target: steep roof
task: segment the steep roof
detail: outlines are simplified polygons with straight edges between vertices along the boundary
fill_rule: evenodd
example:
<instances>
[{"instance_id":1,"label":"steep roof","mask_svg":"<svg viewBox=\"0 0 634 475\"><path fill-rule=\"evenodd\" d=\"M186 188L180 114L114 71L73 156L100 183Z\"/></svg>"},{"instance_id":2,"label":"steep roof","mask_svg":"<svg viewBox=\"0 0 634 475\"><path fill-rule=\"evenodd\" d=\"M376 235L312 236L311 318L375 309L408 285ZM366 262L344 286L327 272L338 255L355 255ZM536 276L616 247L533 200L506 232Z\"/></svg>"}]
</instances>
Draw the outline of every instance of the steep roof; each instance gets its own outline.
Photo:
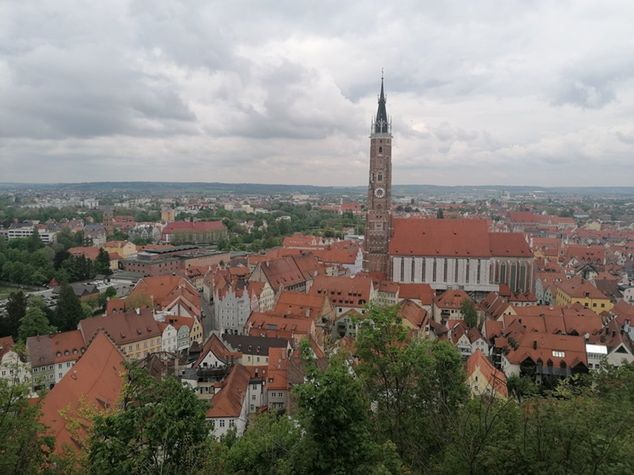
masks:
<instances>
[{"instance_id":1,"label":"steep roof","mask_svg":"<svg viewBox=\"0 0 634 475\"><path fill-rule=\"evenodd\" d=\"M545 333L527 333L521 337L517 348L508 353L507 357L508 361L514 364L519 364L527 358L529 358L536 363L540 360L544 367L550 362L556 367L560 366L562 362L569 368L573 368L580 364L587 366L587 360L584 337L578 336L557 335Z\"/></svg>"},{"instance_id":2,"label":"steep roof","mask_svg":"<svg viewBox=\"0 0 634 475\"><path fill-rule=\"evenodd\" d=\"M68 430L66 420L61 414L62 411L81 420L79 428L80 435L86 435L86 430L92 422L78 415L87 405L101 411L115 407L118 401L123 383L122 375L124 371L124 357L118 349L106 335L100 332L94 339L83 356L50 391L43 399L41 421L48 428L48 432L54 437L56 443L55 451L60 454L64 447L80 449L79 443Z\"/></svg>"},{"instance_id":3,"label":"steep roof","mask_svg":"<svg viewBox=\"0 0 634 475\"><path fill-rule=\"evenodd\" d=\"M256 336L223 334L221 339L225 342L235 351L245 354L258 355L268 355L270 348L287 348L289 344L288 340L281 338L273 338Z\"/></svg>"},{"instance_id":4,"label":"steep roof","mask_svg":"<svg viewBox=\"0 0 634 475\"><path fill-rule=\"evenodd\" d=\"M266 386L267 390L288 390L289 386L288 379L288 373L289 359L286 349L280 348L269 348L269 360L267 372L267 382Z\"/></svg>"},{"instance_id":5,"label":"steep roof","mask_svg":"<svg viewBox=\"0 0 634 475\"><path fill-rule=\"evenodd\" d=\"M13 349L14 343L13 339L10 335L5 337L0 337L0 361L4 355Z\"/></svg>"},{"instance_id":6,"label":"steep roof","mask_svg":"<svg viewBox=\"0 0 634 475\"><path fill-rule=\"evenodd\" d=\"M490 252L492 256L501 257L532 257L533 254L527 242L523 233L509 233L495 232L493 233L489 233L489 240Z\"/></svg>"},{"instance_id":7,"label":"steep roof","mask_svg":"<svg viewBox=\"0 0 634 475\"><path fill-rule=\"evenodd\" d=\"M312 285L309 293L312 295L323 295L328 296L333 306L340 306L362 308L369 302L373 284L371 278L358 275L354 277L344 276L320 276L315 279Z\"/></svg>"},{"instance_id":8,"label":"steep roof","mask_svg":"<svg viewBox=\"0 0 634 475\"><path fill-rule=\"evenodd\" d=\"M468 358L466 365L467 376L470 377L477 369L486 378L490 387L499 394L504 397L508 397L508 393L506 377L503 372L495 368L486 356L478 349Z\"/></svg>"},{"instance_id":9,"label":"steep roof","mask_svg":"<svg viewBox=\"0 0 634 475\"><path fill-rule=\"evenodd\" d=\"M589 281L581 278L572 278L574 279L565 280L555 285L567 295L574 298L608 299L608 297L604 294Z\"/></svg>"},{"instance_id":10,"label":"steep roof","mask_svg":"<svg viewBox=\"0 0 634 475\"><path fill-rule=\"evenodd\" d=\"M409 300L405 300L400 302L398 306L398 314L404 319L410 322L413 327L420 329L423 325L428 316L427 311L415 303Z\"/></svg>"},{"instance_id":11,"label":"steep roof","mask_svg":"<svg viewBox=\"0 0 634 475\"><path fill-rule=\"evenodd\" d=\"M207 418L214 418L229 417L234 418L240 416L250 380L250 373L243 365L237 364L231 368L228 376L222 382L220 391L214 395L211 401L211 406L207 411Z\"/></svg>"},{"instance_id":12,"label":"steep roof","mask_svg":"<svg viewBox=\"0 0 634 475\"><path fill-rule=\"evenodd\" d=\"M283 331L288 332L291 336L296 334L303 335L309 334L313 331L314 325L314 321L308 318L293 316L282 316L272 312L252 312L245 325L249 330L249 334L262 335L259 330ZM277 337L281 334L276 333Z\"/></svg>"},{"instance_id":13,"label":"steep roof","mask_svg":"<svg viewBox=\"0 0 634 475\"><path fill-rule=\"evenodd\" d=\"M80 321L78 326L82 336L86 342L90 342L100 331L104 331L116 344L120 346L147 339L161 336L162 332L150 309L141 309L138 313L134 310L121 313L113 313L112 315L87 318Z\"/></svg>"},{"instance_id":14,"label":"steep roof","mask_svg":"<svg viewBox=\"0 0 634 475\"><path fill-rule=\"evenodd\" d=\"M328 307L327 297L323 295L308 294L299 292L287 291L282 291L279 296L272 312L282 315L293 315L302 316L314 319L321 318L325 307Z\"/></svg>"},{"instance_id":15,"label":"steep roof","mask_svg":"<svg viewBox=\"0 0 634 475\"><path fill-rule=\"evenodd\" d=\"M212 334L204 344L202 350L193 366L196 369L210 352L217 358L227 364L231 363L235 360L239 359L242 353L231 351L217 335Z\"/></svg>"},{"instance_id":16,"label":"steep roof","mask_svg":"<svg viewBox=\"0 0 634 475\"><path fill-rule=\"evenodd\" d=\"M129 296L145 295L152 298L155 306L163 308L172 303L178 296L182 296L198 308L200 308L200 296L197 289L185 277L170 275L161 275L155 276L145 277L139 281Z\"/></svg>"},{"instance_id":17,"label":"steep roof","mask_svg":"<svg viewBox=\"0 0 634 475\"><path fill-rule=\"evenodd\" d=\"M462 305L463 301L468 300L470 301L471 299L467 293L463 290L457 289L448 289L439 296L435 297L435 305L440 308L460 309Z\"/></svg>"},{"instance_id":18,"label":"steep roof","mask_svg":"<svg viewBox=\"0 0 634 475\"><path fill-rule=\"evenodd\" d=\"M28 337L26 343L30 364L35 367L77 360L85 351L85 341L79 329L70 331L48 335Z\"/></svg>"},{"instance_id":19,"label":"steep roof","mask_svg":"<svg viewBox=\"0 0 634 475\"><path fill-rule=\"evenodd\" d=\"M414 300L420 300L423 305L431 305L435 295L434 290L428 283L398 283L399 293L399 298Z\"/></svg>"},{"instance_id":20,"label":"steep roof","mask_svg":"<svg viewBox=\"0 0 634 475\"><path fill-rule=\"evenodd\" d=\"M393 227L393 234L389 247L389 253L393 255L440 256L449 257L453 256L486 257L490 256L488 221L462 219L458 220L442 219L395 218L392 223Z\"/></svg>"},{"instance_id":21,"label":"steep roof","mask_svg":"<svg viewBox=\"0 0 634 475\"><path fill-rule=\"evenodd\" d=\"M299 267L293 256L288 256L271 260L260 263L261 269L272 288L277 291L281 287L283 288L303 283L307 278Z\"/></svg>"}]
</instances>

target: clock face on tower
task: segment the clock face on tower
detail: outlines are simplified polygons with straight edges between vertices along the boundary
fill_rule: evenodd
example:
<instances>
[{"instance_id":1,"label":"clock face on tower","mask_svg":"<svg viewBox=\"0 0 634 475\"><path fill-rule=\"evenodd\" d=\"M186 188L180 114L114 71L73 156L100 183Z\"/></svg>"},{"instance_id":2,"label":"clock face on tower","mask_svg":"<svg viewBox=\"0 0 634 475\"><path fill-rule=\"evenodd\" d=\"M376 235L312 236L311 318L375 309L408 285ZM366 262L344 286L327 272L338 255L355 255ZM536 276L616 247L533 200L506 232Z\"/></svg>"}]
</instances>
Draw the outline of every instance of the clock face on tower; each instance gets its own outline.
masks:
<instances>
[{"instance_id":1,"label":"clock face on tower","mask_svg":"<svg viewBox=\"0 0 634 475\"><path fill-rule=\"evenodd\" d=\"M385 191L383 188L379 187L375 189L375 196L378 198L383 198L385 195Z\"/></svg>"}]
</instances>

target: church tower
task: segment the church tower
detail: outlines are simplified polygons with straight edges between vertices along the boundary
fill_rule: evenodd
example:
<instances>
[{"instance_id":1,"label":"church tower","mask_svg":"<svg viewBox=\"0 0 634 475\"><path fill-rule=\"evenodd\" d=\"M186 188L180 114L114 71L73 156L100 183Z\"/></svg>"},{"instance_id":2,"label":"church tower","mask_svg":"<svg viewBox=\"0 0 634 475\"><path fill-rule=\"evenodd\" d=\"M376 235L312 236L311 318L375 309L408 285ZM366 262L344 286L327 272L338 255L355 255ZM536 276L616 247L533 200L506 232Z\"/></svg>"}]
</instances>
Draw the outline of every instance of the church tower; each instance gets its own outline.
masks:
<instances>
[{"instance_id":1,"label":"church tower","mask_svg":"<svg viewBox=\"0 0 634 475\"><path fill-rule=\"evenodd\" d=\"M370 139L370 165L369 172L368 205L366 220L363 267L365 272L379 272L389 276L389 265L388 248L391 235L391 185L392 180L391 149L392 143L391 124L387 116L383 80L381 76L381 87L376 118L372 123Z\"/></svg>"}]
</instances>

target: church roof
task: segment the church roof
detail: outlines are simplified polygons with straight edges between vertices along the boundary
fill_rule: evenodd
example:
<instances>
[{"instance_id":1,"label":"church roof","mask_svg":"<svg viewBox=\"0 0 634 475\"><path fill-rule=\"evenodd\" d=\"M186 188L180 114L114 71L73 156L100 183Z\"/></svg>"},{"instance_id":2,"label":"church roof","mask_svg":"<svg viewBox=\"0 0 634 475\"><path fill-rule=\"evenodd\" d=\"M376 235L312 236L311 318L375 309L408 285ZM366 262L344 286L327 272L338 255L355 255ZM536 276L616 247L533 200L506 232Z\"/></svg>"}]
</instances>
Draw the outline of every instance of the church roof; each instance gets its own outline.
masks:
<instances>
[{"instance_id":1,"label":"church roof","mask_svg":"<svg viewBox=\"0 0 634 475\"><path fill-rule=\"evenodd\" d=\"M377 134L389 134L389 124L386 109L386 100L384 92L384 88L383 77L381 79L381 87L380 94L378 102L378 108L374 126L373 132Z\"/></svg>"}]
</instances>

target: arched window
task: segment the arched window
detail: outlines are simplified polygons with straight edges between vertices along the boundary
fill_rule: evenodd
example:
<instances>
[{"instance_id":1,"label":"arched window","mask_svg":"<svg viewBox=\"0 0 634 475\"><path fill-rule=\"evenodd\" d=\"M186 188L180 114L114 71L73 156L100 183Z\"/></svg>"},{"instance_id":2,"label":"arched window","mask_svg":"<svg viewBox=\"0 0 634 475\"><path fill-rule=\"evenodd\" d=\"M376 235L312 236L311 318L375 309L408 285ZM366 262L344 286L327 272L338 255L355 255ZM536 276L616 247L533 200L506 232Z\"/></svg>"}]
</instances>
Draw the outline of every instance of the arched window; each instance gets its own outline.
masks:
<instances>
[{"instance_id":1,"label":"arched window","mask_svg":"<svg viewBox=\"0 0 634 475\"><path fill-rule=\"evenodd\" d=\"M382 148L380 145L379 149L379 153L382 153Z\"/></svg>"}]
</instances>

